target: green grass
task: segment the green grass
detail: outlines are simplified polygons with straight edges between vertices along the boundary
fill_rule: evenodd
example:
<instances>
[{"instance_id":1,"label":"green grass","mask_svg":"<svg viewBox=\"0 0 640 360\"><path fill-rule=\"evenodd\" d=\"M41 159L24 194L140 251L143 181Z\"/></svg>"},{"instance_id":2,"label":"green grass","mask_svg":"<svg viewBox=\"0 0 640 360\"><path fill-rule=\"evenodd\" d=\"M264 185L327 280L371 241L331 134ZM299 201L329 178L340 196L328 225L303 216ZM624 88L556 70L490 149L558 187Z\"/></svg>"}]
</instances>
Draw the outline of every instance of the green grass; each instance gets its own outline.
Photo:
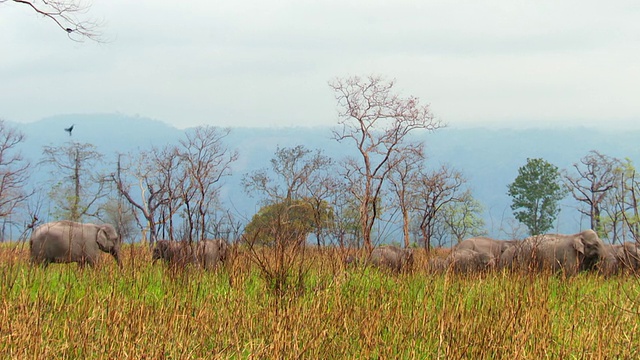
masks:
<instances>
[{"instance_id":1,"label":"green grass","mask_svg":"<svg viewBox=\"0 0 640 360\"><path fill-rule=\"evenodd\" d=\"M224 268L216 272L205 272L195 268L174 271L161 263L150 265L148 249L141 247L125 249L124 270L119 270L111 258L105 255L99 268L80 269L74 264L33 267L29 264L26 250L2 245L0 254L0 358L173 359L200 358L314 358L333 359L356 358L529 358L637 358L640 354L640 282L633 276L604 278L594 274L584 274L568 279L554 276L499 273L470 276L434 275L421 270L426 262L423 254L417 258L417 270L408 274L394 274L370 268L342 268L339 259L330 252L314 251L310 257L302 291L291 291L280 297L274 294L256 266L241 252Z\"/></svg>"}]
</instances>

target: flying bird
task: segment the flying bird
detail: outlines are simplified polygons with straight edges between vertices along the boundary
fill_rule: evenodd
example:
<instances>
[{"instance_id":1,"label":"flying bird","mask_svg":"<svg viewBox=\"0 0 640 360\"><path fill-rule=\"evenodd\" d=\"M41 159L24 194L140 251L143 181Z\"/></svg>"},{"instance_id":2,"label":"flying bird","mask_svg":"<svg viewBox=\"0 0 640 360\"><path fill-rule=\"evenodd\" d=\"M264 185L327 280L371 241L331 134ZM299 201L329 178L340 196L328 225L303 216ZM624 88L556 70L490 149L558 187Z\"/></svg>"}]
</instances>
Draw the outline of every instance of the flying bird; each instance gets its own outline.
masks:
<instances>
[{"instance_id":1,"label":"flying bird","mask_svg":"<svg viewBox=\"0 0 640 360\"><path fill-rule=\"evenodd\" d=\"M70 135L71 137L72 133L74 127L74 124L69 127L64 129L65 131L69 133L69 137Z\"/></svg>"}]
</instances>

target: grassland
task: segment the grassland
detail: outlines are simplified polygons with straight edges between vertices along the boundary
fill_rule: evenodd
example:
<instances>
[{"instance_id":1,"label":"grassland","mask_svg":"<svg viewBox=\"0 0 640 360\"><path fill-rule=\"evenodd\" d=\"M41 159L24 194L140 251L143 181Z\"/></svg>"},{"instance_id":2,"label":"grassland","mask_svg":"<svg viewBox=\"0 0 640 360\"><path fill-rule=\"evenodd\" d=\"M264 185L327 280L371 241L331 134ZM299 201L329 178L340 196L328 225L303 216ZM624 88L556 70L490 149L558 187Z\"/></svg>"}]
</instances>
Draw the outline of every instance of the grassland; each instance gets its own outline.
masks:
<instances>
[{"instance_id":1,"label":"grassland","mask_svg":"<svg viewBox=\"0 0 640 360\"><path fill-rule=\"evenodd\" d=\"M106 254L99 268L78 269L76 265L52 265L45 269L29 265L26 245L0 245L0 359L184 359L241 358L328 359L373 358L387 359L478 358L538 359L543 358L638 358L640 354L640 283L635 276L604 278L594 274L583 274L567 280L557 276L498 273L471 276L434 275L422 270L427 259L423 253L417 257L417 270L408 274L391 274L371 268L344 268L333 251L313 251L305 264L306 271L302 287L278 297L270 289L259 268L241 251L226 266L215 273L192 268L173 270L162 264L149 264L150 252L144 247L126 247L122 271Z\"/></svg>"}]
</instances>

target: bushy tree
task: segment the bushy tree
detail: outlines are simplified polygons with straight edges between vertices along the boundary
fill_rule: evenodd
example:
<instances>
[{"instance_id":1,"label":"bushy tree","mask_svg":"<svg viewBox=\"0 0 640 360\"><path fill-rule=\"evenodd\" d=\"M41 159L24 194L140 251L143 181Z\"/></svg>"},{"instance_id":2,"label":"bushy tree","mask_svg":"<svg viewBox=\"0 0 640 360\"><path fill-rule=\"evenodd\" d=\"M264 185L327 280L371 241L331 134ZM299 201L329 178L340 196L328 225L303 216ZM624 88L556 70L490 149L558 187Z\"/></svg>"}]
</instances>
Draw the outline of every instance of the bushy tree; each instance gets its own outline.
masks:
<instances>
[{"instance_id":1,"label":"bushy tree","mask_svg":"<svg viewBox=\"0 0 640 360\"><path fill-rule=\"evenodd\" d=\"M479 236L486 236L485 223L481 215L484 210L482 204L474 198L471 191L467 189L460 197L458 201L447 203L442 210L441 220L446 232L458 243L468 237Z\"/></svg>"},{"instance_id":2,"label":"bushy tree","mask_svg":"<svg viewBox=\"0 0 640 360\"><path fill-rule=\"evenodd\" d=\"M518 175L514 181L508 187L508 195L513 198L511 208L514 212L514 217L528 228L531 235L541 234L552 228L553 222L556 218L559 211L558 202L566 196L566 190L561 185L560 172L556 166L540 158L528 159L526 164L518 169Z\"/></svg>"},{"instance_id":3,"label":"bushy tree","mask_svg":"<svg viewBox=\"0 0 640 360\"><path fill-rule=\"evenodd\" d=\"M285 241L290 242L302 243L316 228L315 217L315 209L307 199L300 199L275 203L262 207L258 213L254 215L251 221L245 228L245 236L250 239L255 239L255 243L269 246L273 246L276 242L277 238L283 236L280 234L287 234ZM325 201L322 206L323 222L326 227L333 214L332 213L328 204Z\"/></svg>"}]
</instances>

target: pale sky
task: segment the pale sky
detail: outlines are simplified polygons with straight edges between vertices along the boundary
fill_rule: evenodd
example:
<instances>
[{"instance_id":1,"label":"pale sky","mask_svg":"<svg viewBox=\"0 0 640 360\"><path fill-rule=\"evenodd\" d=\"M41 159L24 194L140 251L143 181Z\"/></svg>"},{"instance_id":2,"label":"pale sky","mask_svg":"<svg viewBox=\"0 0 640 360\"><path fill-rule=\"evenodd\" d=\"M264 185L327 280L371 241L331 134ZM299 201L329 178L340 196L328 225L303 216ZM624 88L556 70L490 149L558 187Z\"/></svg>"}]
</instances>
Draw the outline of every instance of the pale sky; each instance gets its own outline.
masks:
<instances>
[{"instance_id":1,"label":"pale sky","mask_svg":"<svg viewBox=\"0 0 640 360\"><path fill-rule=\"evenodd\" d=\"M73 113L119 113L153 118L181 128L206 124L221 126L312 126L337 124L336 101L327 83L337 77L377 75L396 80L397 93L415 96L430 106L437 117L452 127L507 125L511 127L529 127L549 124L630 126L640 129L640 3L636 1L566 0L457 0L333 1L196 0L184 1L146 0L95 0L87 16L102 20L105 43L73 42L54 23L35 14L26 6L10 2L0 3L0 119L19 122L35 121L48 116Z\"/></svg>"}]
</instances>

